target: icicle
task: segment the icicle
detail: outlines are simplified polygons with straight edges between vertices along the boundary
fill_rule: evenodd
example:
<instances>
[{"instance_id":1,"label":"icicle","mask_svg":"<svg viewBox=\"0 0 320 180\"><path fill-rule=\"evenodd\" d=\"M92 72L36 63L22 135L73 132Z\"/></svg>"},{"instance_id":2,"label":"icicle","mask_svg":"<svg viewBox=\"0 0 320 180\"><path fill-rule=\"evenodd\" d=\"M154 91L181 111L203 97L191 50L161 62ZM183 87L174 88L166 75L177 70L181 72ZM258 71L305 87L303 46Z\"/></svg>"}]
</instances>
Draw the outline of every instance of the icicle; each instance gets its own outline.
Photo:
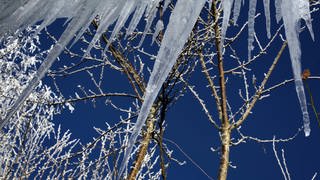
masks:
<instances>
[{"instance_id":1,"label":"icicle","mask_svg":"<svg viewBox=\"0 0 320 180\"><path fill-rule=\"evenodd\" d=\"M35 12L31 11L33 12L26 11L32 9L33 9L35 5L38 1L35 0L30 2L30 1L26 4L19 3L19 4L12 2L11 1L9 5L8 3L8 9L12 9L10 10L10 14L6 13L4 14L7 16L1 15L3 17L0 22L0 35L10 32L15 32L22 24L23 23L27 24L27 21L33 20L30 18L33 13Z\"/></svg>"},{"instance_id":2,"label":"icicle","mask_svg":"<svg viewBox=\"0 0 320 180\"><path fill-rule=\"evenodd\" d=\"M221 37L220 48L222 51L223 47L224 41L226 34L226 33L228 26L231 12L233 3L233 0L226 0L222 1L223 5L222 3L223 11L223 17Z\"/></svg>"},{"instance_id":3,"label":"icicle","mask_svg":"<svg viewBox=\"0 0 320 180\"><path fill-rule=\"evenodd\" d=\"M301 75L300 73L299 79L297 78L295 78L295 82L296 90L299 101L301 107L304 129L305 136L307 137L309 136L311 131L310 126L310 120L308 112L306 99L304 90L303 83L301 79ZM299 68L301 69L301 66L299 61L299 66L297 65L293 68L295 68L294 71L298 71L295 69ZM301 72L301 70L299 71Z\"/></svg>"},{"instance_id":4,"label":"icicle","mask_svg":"<svg viewBox=\"0 0 320 180\"><path fill-rule=\"evenodd\" d=\"M147 3L150 5L153 14L157 11L155 4L158 4L159 0L155 2L147 0L107 0L103 1L97 0L61 0L53 1L31 0L21 0L19 1L9 1L4 4L7 9L6 11L0 12L0 35L8 32L9 31L14 32L18 29L23 29L40 21L43 20L38 31L47 26L56 19L62 17L68 18L69 24L57 43L53 48L46 59L40 67L34 78L18 98L4 119L0 121L1 128L15 113L22 105L37 84L50 68L53 63L65 47L73 38L75 34L76 36L73 41L72 46L79 39L91 22L94 17L98 14L102 14L103 19L100 26L99 27L95 36L89 46L89 50L104 31L114 22L118 20L111 36L111 40L115 36L124 25L131 13L137 9L140 12L136 12L130 24L130 30L135 29L143 13ZM151 23L155 15L150 15L149 19ZM9 12L10 16L4 16L8 14Z\"/></svg>"},{"instance_id":5,"label":"icicle","mask_svg":"<svg viewBox=\"0 0 320 180\"><path fill-rule=\"evenodd\" d=\"M37 85L42 78L43 78L54 62L63 50L65 46L69 43L76 33L80 27L88 21L87 17L90 16L90 11L83 11L83 5L81 9L80 7L78 12L79 16L73 18L69 25L61 36L60 40L58 42L49 53L46 59L41 65L37 71L37 72L34 77L23 91L14 104L8 112L5 118L0 120L0 128L2 128L11 118L23 104L33 90Z\"/></svg>"},{"instance_id":6,"label":"icicle","mask_svg":"<svg viewBox=\"0 0 320 180\"><path fill-rule=\"evenodd\" d=\"M300 61L301 57L301 53L299 40L300 22L301 18L305 19L307 23L311 21L309 9L309 4L306 0L301 0L293 1L283 0L281 7L281 12L285 28L286 36L288 43L289 47L290 57L292 64L293 71L297 94L301 108L303 119L304 128L305 136L310 136L310 122L307 107L306 99L301 76L301 63ZM311 23L309 27L308 27L312 36L313 31L312 30Z\"/></svg>"},{"instance_id":7,"label":"icicle","mask_svg":"<svg viewBox=\"0 0 320 180\"><path fill-rule=\"evenodd\" d=\"M38 29L35 33L36 34L37 34L45 27L53 22L56 18L65 5L65 0L56 0L55 3L52 4L52 8L50 8L48 12L45 12L49 15L43 19L43 21Z\"/></svg>"},{"instance_id":8,"label":"icicle","mask_svg":"<svg viewBox=\"0 0 320 180\"><path fill-rule=\"evenodd\" d=\"M192 30L199 15L201 10L205 4L206 0L178 0L178 1L171 15L168 26L165 32L160 49L158 53L157 58L154 65L152 73L149 80L145 94L143 103L133 131L131 136L129 139L120 168L119 173L119 178L121 178L123 172L127 166L129 159L131 153L135 142L146 120L153 103L154 102L161 87L166 78L179 55Z\"/></svg>"},{"instance_id":9,"label":"icicle","mask_svg":"<svg viewBox=\"0 0 320 180\"><path fill-rule=\"evenodd\" d=\"M276 14L276 20L278 24L281 19L282 15L281 14L281 10L282 0L275 0L275 4Z\"/></svg>"},{"instance_id":10,"label":"icicle","mask_svg":"<svg viewBox=\"0 0 320 180\"><path fill-rule=\"evenodd\" d=\"M242 0L235 0L234 4L233 15L233 20L236 25L236 23L240 13Z\"/></svg>"},{"instance_id":11,"label":"icicle","mask_svg":"<svg viewBox=\"0 0 320 180\"><path fill-rule=\"evenodd\" d=\"M157 36L159 35L160 31L162 31L164 29L164 25L162 20L159 20L156 25L155 32L153 34L152 40L152 44L153 44Z\"/></svg>"},{"instance_id":12,"label":"icicle","mask_svg":"<svg viewBox=\"0 0 320 180\"><path fill-rule=\"evenodd\" d=\"M137 8L138 8L135 12L127 30L126 35L126 37L131 34L132 34L135 29L140 21L147 6L148 5L146 0L141 1L143 2L139 2L142 4L139 4Z\"/></svg>"},{"instance_id":13,"label":"icicle","mask_svg":"<svg viewBox=\"0 0 320 180\"><path fill-rule=\"evenodd\" d=\"M306 23L308 29L313 40L314 42L314 33L312 27L312 23L311 16L310 12L309 1L305 0L298 0L298 5L297 9L299 10L300 18L304 19Z\"/></svg>"},{"instance_id":14,"label":"icicle","mask_svg":"<svg viewBox=\"0 0 320 180\"><path fill-rule=\"evenodd\" d=\"M248 22L248 60L252 59L251 58L251 51L253 50L254 46L253 47L254 37L254 32L255 34L254 27L255 18L256 8L257 0L250 0L249 5Z\"/></svg>"},{"instance_id":15,"label":"icicle","mask_svg":"<svg viewBox=\"0 0 320 180\"><path fill-rule=\"evenodd\" d=\"M159 4L160 0L155 0L153 1L149 4L149 5L147 9L146 16L147 14L147 18L146 22L147 21L142 37L140 41L139 46L141 46L144 40L146 35L150 28L155 17L156 17L157 7Z\"/></svg>"},{"instance_id":16,"label":"icicle","mask_svg":"<svg viewBox=\"0 0 320 180\"><path fill-rule=\"evenodd\" d=\"M10 15L20 7L24 5L27 0L16 0L12 2L9 0L1 0L0 3L1 4L0 9L0 21L4 18Z\"/></svg>"},{"instance_id":17,"label":"icicle","mask_svg":"<svg viewBox=\"0 0 320 180\"><path fill-rule=\"evenodd\" d=\"M80 15L80 13L76 13L73 18L80 16L84 19L83 20L80 25L80 23L77 23L81 26L78 26L77 34L70 46L72 46L80 39L82 35L86 30L91 23L92 23L92 19L96 16L98 12L97 11L99 4L100 1L98 0L83 0L81 1L85 1L79 5L82 9L83 13L87 14L87 16L83 17L85 16ZM82 20L81 18L80 20Z\"/></svg>"},{"instance_id":18,"label":"icicle","mask_svg":"<svg viewBox=\"0 0 320 180\"><path fill-rule=\"evenodd\" d=\"M271 37L270 28L270 22L271 24L270 19L270 0L263 0L264 6L265 18L266 22L267 36L270 40Z\"/></svg>"},{"instance_id":19,"label":"icicle","mask_svg":"<svg viewBox=\"0 0 320 180\"><path fill-rule=\"evenodd\" d=\"M136 1L132 0L128 0L124 5L124 9L123 7L120 13L119 12L119 17L116 24L114 29L111 35L109 43L113 40L115 36L120 30L122 28L129 17L131 13L132 13L136 6Z\"/></svg>"},{"instance_id":20,"label":"icicle","mask_svg":"<svg viewBox=\"0 0 320 180\"><path fill-rule=\"evenodd\" d=\"M103 3L99 5L100 7L100 8L97 13L101 12L100 13L101 19L100 23L92 40L88 47L84 56L85 58L90 52L90 51L97 41L110 25L114 23L119 14L118 12L120 12L123 5L124 1L118 1L116 2L114 1L109 4L105 4Z\"/></svg>"}]
</instances>

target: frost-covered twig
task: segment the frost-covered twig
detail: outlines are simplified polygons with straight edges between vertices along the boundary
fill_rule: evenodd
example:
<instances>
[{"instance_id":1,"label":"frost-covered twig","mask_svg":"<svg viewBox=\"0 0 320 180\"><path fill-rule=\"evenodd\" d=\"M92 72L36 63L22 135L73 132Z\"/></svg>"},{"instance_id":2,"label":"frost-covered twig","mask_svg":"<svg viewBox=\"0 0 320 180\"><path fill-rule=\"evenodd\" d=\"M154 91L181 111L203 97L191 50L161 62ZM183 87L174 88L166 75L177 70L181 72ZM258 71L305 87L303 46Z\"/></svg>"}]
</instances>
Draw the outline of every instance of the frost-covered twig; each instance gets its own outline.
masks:
<instances>
[{"instance_id":1,"label":"frost-covered twig","mask_svg":"<svg viewBox=\"0 0 320 180\"><path fill-rule=\"evenodd\" d=\"M273 148L274 154L276 158L278 164L281 170L283 176L285 180L290 180L290 177L288 173L287 175L288 170L287 169L286 163L283 168L283 165L281 163L276 150L275 143L274 141L273 143ZM284 159L283 158L283 163L285 163L284 161L286 160ZM275 137L274 138L275 140Z\"/></svg>"},{"instance_id":2,"label":"frost-covered twig","mask_svg":"<svg viewBox=\"0 0 320 180\"><path fill-rule=\"evenodd\" d=\"M204 169L203 171L203 167L202 169L200 165L199 165L186 153L178 144L171 140L166 138L163 138L163 140L164 140L171 143L172 144L176 147L177 147L180 152L183 153L184 156L195 166L205 175L210 179L212 180L214 179L210 176L208 174Z\"/></svg>"}]
</instances>

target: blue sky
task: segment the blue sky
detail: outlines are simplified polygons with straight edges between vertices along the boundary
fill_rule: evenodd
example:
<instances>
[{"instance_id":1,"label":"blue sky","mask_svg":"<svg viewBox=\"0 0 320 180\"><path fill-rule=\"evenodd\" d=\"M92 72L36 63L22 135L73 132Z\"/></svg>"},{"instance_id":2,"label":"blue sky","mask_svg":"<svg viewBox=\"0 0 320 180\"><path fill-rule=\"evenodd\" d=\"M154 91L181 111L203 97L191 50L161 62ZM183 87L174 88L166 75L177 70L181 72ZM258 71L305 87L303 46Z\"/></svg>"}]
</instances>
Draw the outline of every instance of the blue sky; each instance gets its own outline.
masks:
<instances>
[{"instance_id":1,"label":"blue sky","mask_svg":"<svg viewBox=\"0 0 320 180\"><path fill-rule=\"evenodd\" d=\"M218 132L208 120L195 98L187 91L185 95L168 110L166 120L166 129L164 137L173 141L177 144L204 170L213 178L217 176L219 161L219 153L210 151L210 148L218 148L220 144ZM241 128L242 132L247 135L263 139L282 138L292 137L302 125L302 117L293 82L289 83L269 93L270 97L263 99L256 104L251 114ZM231 148L230 159L235 168L229 168L228 179L283 179L272 149L272 143L258 143L248 140L247 142ZM319 171L320 153L320 129L311 107L308 106L311 119L311 136L306 138L302 132L292 141L285 143L276 143L277 153L281 157L281 149L284 149L288 168L292 179L310 179L315 173ZM74 138L80 138L83 142L87 142L97 135L91 127L104 127L105 122L114 123L119 117L119 113L114 113L111 107L104 104L106 98L96 100L96 107L90 102L80 102L75 104L75 110L72 114L67 110L55 118L56 124L62 124L64 129L70 129ZM320 38L319 34L320 26L320 16L317 11L312 17L315 35L315 42L312 41L307 31L302 32L300 36L302 53L302 69L310 69L312 76L320 76L320 61L319 56ZM182 166L172 162L168 170L168 179L208 179L205 175L180 152L176 146L167 141L168 146L174 150L174 157L187 163ZM79 74L59 78L59 82L66 97L74 95L74 90L78 92L77 85L92 87L92 83L86 74ZM289 57L287 47L268 83L267 88L292 77L291 63ZM121 91L130 92L130 85L120 82L127 82L126 77L117 75L111 70L106 70L105 76L106 82L103 86L109 91L116 92ZM206 81L199 65L190 80L191 85L196 85L197 92L209 103L208 107L214 109L214 102L210 96L210 91L205 86ZM276 41L270 51L259 61L251 65L252 71L261 82L263 75L262 70L266 70L275 56L276 51L280 49L281 41ZM238 95L238 88L241 84L240 79L232 78L228 86L228 96L234 108L241 104ZM308 79L307 83L311 89L316 108L320 108L319 80ZM234 46L242 51L241 57L246 57L247 51L247 29ZM263 13L257 20L256 25L256 32L259 38L266 35ZM53 70L69 63L78 61L62 56L61 60L55 63ZM54 32L60 32L63 21L57 21L48 29ZM124 107L130 106L125 99L114 99L114 102ZM241 13L239 25L246 17L246 5ZM276 30L278 26L272 17L272 33ZM232 28L227 31L227 36L233 35L236 31ZM258 3L258 12L262 12L262 3ZM261 41L262 45L267 40L266 36ZM152 45L148 51L156 51ZM78 44L74 47L75 51L82 44ZM225 61L231 60L227 57ZM307 93L308 102L309 98Z\"/></svg>"}]
</instances>

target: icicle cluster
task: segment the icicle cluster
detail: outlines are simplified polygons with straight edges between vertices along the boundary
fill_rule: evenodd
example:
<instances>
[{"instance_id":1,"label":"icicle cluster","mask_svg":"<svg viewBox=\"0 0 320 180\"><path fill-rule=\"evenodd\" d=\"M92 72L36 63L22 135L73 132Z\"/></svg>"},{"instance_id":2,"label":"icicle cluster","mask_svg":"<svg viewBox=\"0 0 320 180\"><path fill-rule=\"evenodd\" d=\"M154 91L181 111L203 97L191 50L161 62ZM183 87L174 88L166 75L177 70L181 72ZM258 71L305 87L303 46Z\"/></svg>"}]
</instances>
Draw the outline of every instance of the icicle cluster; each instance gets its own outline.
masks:
<instances>
[{"instance_id":1,"label":"icicle cluster","mask_svg":"<svg viewBox=\"0 0 320 180\"><path fill-rule=\"evenodd\" d=\"M0 128L10 120L10 119L21 106L26 99L30 94L37 84L44 76L56 59L71 40L74 39L72 44L77 42L94 18L98 15L101 17L101 22L93 39L87 50L88 53L92 47L102 34L107 30L109 26L116 22L114 29L110 38L109 44L124 25L132 13L133 15L126 33L131 34L137 26L143 16L144 15L147 20L147 24L143 36L147 33L151 26L152 22L155 17L160 0L103 0L58 0L54 1L46 0L20 0L14 1L0 0L0 36L22 30L29 26L42 21L38 30L36 33L40 32L43 28L49 25L58 18L67 18L67 26L56 45L53 48L48 55L46 60L42 63L35 77L30 82L30 83L22 93L5 118L0 120ZM166 0L164 5L168 6L170 0Z\"/></svg>"},{"instance_id":2,"label":"icicle cluster","mask_svg":"<svg viewBox=\"0 0 320 180\"><path fill-rule=\"evenodd\" d=\"M142 43L147 31L150 29L152 22L156 15L158 3L162 0L54 0L18 0L12 1L4 0L0 0L1 5L0 10L0 36L10 32L14 32L20 29L23 29L42 20L38 31L50 24L56 19L63 17L68 19L67 27L60 39L50 52L47 58L40 67L35 77L21 95L11 109L10 113L1 122L1 128L20 107L40 80L45 75L48 70L67 44L76 36L73 43L79 39L96 15L101 16L101 21L96 33L91 43L88 48L88 52L101 35L111 24L116 23L109 42L110 43L127 21L131 14L132 17L127 30L127 34L132 33L143 16L147 20L144 33L140 44ZM162 43L148 84L147 89L138 119L128 145L126 151L119 174L123 172L127 164L134 143L146 119L150 109L163 83L176 60L188 37L204 5L207 0L178 0L171 16L169 23L164 35ZM305 21L313 37L309 7L309 1L303 0L275 0L276 12L276 18L278 22L282 16L285 26L296 85L297 92L303 114L305 131L306 136L310 135L309 120L306 104L305 96L300 75L301 70L300 59L300 52L298 36L298 32L299 22L302 17ZM225 37L232 8L233 6L233 17L235 24L239 16L243 0L222 0L223 13L222 30L222 45ZM251 50L253 49L254 35L254 19L256 11L257 0L249 0L248 29L249 34L248 41L248 57L251 58ZM270 37L270 4L269 0L264 0L266 23L268 37ZM171 0L164 0L164 10L167 8ZM163 26L160 21L156 28L158 32Z\"/></svg>"},{"instance_id":3,"label":"icicle cluster","mask_svg":"<svg viewBox=\"0 0 320 180\"><path fill-rule=\"evenodd\" d=\"M305 20L307 26L311 35L312 39L314 39L314 34L312 28L311 17L310 12L309 1L305 0L275 0L276 17L276 21L279 22L283 18L287 40L288 41L290 56L292 64L293 71L297 94L303 115L303 119L305 136L309 136L311 131L309 126L310 122L307 107L306 99L301 76L301 53L299 40L300 22L301 19ZM222 0L223 6L222 6L224 13L223 17L222 30L222 35L221 39L224 40L227 28L227 23L230 17L230 10L234 1L233 12L234 21L236 24L241 8L241 3L245 2L242 0ZM257 0L249 0L248 27L248 59L251 59L251 52L254 46L252 45L254 41L254 20L256 12L256 8ZM266 25L267 35L269 39L271 36L270 28L271 24L270 15L270 0L263 0L266 21Z\"/></svg>"}]
</instances>

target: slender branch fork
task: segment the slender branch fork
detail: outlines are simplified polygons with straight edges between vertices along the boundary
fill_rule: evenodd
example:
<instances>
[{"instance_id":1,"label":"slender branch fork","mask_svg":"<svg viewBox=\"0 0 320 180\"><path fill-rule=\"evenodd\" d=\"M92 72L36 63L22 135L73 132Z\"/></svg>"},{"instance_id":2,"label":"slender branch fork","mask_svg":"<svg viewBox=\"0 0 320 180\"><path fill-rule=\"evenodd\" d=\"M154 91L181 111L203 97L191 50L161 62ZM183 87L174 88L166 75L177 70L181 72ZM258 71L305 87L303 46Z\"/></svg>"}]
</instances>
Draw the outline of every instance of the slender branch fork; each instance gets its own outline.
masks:
<instances>
[{"instance_id":1,"label":"slender branch fork","mask_svg":"<svg viewBox=\"0 0 320 180\"><path fill-rule=\"evenodd\" d=\"M223 180L227 179L227 173L229 164L230 142L231 142L230 135L230 125L228 117L227 106L227 100L225 78L223 62L223 58L221 46L221 40L220 35L220 31L218 23L214 23L215 40L215 44L217 53L218 65L219 74L220 94L221 99L220 104L218 109L221 109L221 123L222 123L220 132L221 134L221 151L220 166L218 174L218 178L219 180ZM213 15L214 21L217 22L219 15L218 9L217 9L215 0L213 0L212 3L212 9L211 11Z\"/></svg>"}]
</instances>

